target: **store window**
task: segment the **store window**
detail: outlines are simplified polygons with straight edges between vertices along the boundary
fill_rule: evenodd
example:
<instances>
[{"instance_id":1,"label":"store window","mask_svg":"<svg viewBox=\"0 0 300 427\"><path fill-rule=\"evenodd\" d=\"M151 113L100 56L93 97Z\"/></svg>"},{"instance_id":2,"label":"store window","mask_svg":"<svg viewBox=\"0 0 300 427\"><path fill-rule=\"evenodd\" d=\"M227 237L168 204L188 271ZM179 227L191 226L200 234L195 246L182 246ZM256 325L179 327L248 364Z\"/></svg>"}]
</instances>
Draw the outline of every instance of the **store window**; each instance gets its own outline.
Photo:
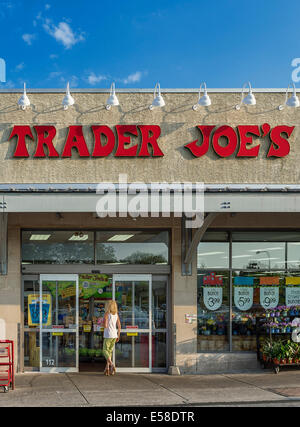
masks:
<instances>
[{"instance_id":1,"label":"store window","mask_svg":"<svg viewBox=\"0 0 300 427\"><path fill-rule=\"evenodd\" d=\"M55 230L44 231L38 230L22 231L22 264L94 264L94 233L89 231L76 231L63 230L59 231Z\"/></svg>"},{"instance_id":2,"label":"store window","mask_svg":"<svg viewBox=\"0 0 300 427\"><path fill-rule=\"evenodd\" d=\"M228 254L228 263L226 269L220 270L220 262L218 258L223 256L220 249L225 241L211 241L216 238L217 233L207 232L198 248L198 352L217 351L257 351L257 343L266 338L257 334L257 329L265 331L265 337L270 331L276 334L290 334L292 326L293 313L300 313L300 234L291 232L237 232L229 233ZM218 331L220 322L223 318L228 320L226 324L226 338L221 346ZM209 249L212 262L199 265L199 253L203 254L205 247ZM282 335L289 339L288 335ZM211 268L205 266L210 264Z\"/></svg>"},{"instance_id":3,"label":"store window","mask_svg":"<svg viewBox=\"0 0 300 427\"><path fill-rule=\"evenodd\" d=\"M164 265L169 263L169 231L146 230L112 230L98 231L46 230L24 230L22 233L22 264L132 264L141 264Z\"/></svg>"},{"instance_id":4,"label":"store window","mask_svg":"<svg viewBox=\"0 0 300 427\"><path fill-rule=\"evenodd\" d=\"M152 264L161 265L168 264L169 260L169 233L166 231L159 231L151 230L147 231L139 230L111 231L100 231L96 233L96 262L99 264Z\"/></svg>"},{"instance_id":5,"label":"store window","mask_svg":"<svg viewBox=\"0 0 300 427\"><path fill-rule=\"evenodd\" d=\"M290 269L300 269L300 242L291 242L287 243L287 268Z\"/></svg>"},{"instance_id":6,"label":"store window","mask_svg":"<svg viewBox=\"0 0 300 427\"><path fill-rule=\"evenodd\" d=\"M285 268L285 243L281 242L233 242L232 247L232 267L238 269L280 269Z\"/></svg>"},{"instance_id":7,"label":"store window","mask_svg":"<svg viewBox=\"0 0 300 427\"><path fill-rule=\"evenodd\" d=\"M225 271L219 272L198 270L198 343L197 341L198 352L220 352L229 350L229 311L230 307L229 294L229 272Z\"/></svg>"}]
</instances>

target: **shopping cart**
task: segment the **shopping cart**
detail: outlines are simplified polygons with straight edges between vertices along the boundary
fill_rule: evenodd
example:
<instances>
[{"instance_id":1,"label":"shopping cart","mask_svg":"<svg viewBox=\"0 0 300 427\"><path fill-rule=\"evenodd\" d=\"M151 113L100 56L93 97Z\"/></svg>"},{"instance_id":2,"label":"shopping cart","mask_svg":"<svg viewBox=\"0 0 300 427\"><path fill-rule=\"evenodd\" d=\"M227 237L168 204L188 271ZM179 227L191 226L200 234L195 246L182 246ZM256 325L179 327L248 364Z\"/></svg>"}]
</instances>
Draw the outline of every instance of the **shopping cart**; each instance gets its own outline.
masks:
<instances>
[{"instance_id":1,"label":"shopping cart","mask_svg":"<svg viewBox=\"0 0 300 427\"><path fill-rule=\"evenodd\" d=\"M0 340L0 387L4 387L4 392L8 392L10 386L14 391L14 345L13 341L9 340Z\"/></svg>"}]
</instances>

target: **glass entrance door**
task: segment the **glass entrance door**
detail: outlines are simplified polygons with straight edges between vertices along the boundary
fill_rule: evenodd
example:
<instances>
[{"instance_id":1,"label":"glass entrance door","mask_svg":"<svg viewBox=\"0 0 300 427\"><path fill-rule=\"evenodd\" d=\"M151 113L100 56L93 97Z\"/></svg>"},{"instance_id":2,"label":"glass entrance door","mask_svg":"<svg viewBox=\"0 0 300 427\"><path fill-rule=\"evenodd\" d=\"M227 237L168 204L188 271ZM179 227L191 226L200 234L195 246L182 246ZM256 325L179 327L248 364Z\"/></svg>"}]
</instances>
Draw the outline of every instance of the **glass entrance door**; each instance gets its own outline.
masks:
<instances>
[{"instance_id":1,"label":"glass entrance door","mask_svg":"<svg viewBox=\"0 0 300 427\"><path fill-rule=\"evenodd\" d=\"M40 277L40 289L39 300L29 301L30 316L34 319L38 318L40 326L40 371L45 372L78 372L78 275L69 274L55 275L42 275Z\"/></svg>"},{"instance_id":2,"label":"glass entrance door","mask_svg":"<svg viewBox=\"0 0 300 427\"><path fill-rule=\"evenodd\" d=\"M115 361L118 371L151 372L152 366L152 312L151 308L152 286L152 279L151 275L125 275L122 274L113 276L113 298L118 302L119 314L121 325L121 333L120 340L116 345L114 355Z\"/></svg>"}]
</instances>

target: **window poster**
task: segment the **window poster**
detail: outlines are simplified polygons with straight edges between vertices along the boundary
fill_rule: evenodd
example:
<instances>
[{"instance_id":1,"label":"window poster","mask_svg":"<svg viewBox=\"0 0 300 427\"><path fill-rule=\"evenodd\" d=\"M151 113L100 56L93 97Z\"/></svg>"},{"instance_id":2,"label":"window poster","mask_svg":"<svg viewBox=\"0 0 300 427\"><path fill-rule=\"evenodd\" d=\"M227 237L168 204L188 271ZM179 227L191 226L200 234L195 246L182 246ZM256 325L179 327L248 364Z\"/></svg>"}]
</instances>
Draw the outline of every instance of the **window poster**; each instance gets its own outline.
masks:
<instances>
[{"instance_id":1,"label":"window poster","mask_svg":"<svg viewBox=\"0 0 300 427\"><path fill-rule=\"evenodd\" d=\"M268 276L266 277L260 277L260 302L261 306L265 309L272 309L277 307L279 303L279 283L280 277L276 276Z\"/></svg>"},{"instance_id":2,"label":"window poster","mask_svg":"<svg viewBox=\"0 0 300 427\"><path fill-rule=\"evenodd\" d=\"M254 277L234 277L234 303L237 308L242 311L247 311L252 307L253 303Z\"/></svg>"},{"instance_id":3,"label":"window poster","mask_svg":"<svg viewBox=\"0 0 300 427\"><path fill-rule=\"evenodd\" d=\"M286 277L286 287L285 291L286 301L286 306L290 307L293 306L299 306L300 304L300 277Z\"/></svg>"},{"instance_id":4,"label":"window poster","mask_svg":"<svg viewBox=\"0 0 300 427\"><path fill-rule=\"evenodd\" d=\"M39 304L40 298L38 294L28 294L28 326L38 326L40 322L40 306ZM49 326L52 324L52 320L51 316L52 310L51 305L52 301L51 294L43 294L42 299L42 321L44 326Z\"/></svg>"},{"instance_id":5,"label":"window poster","mask_svg":"<svg viewBox=\"0 0 300 427\"><path fill-rule=\"evenodd\" d=\"M111 279L108 275L102 274L79 274L79 287L80 297L83 298L88 299L92 297L103 299L112 299L112 286Z\"/></svg>"},{"instance_id":6,"label":"window poster","mask_svg":"<svg viewBox=\"0 0 300 427\"><path fill-rule=\"evenodd\" d=\"M209 276L204 276L203 281L203 299L205 307L209 310L212 311L218 310L221 307L223 298L223 278L220 276L216 276L215 272L210 274Z\"/></svg>"}]
</instances>

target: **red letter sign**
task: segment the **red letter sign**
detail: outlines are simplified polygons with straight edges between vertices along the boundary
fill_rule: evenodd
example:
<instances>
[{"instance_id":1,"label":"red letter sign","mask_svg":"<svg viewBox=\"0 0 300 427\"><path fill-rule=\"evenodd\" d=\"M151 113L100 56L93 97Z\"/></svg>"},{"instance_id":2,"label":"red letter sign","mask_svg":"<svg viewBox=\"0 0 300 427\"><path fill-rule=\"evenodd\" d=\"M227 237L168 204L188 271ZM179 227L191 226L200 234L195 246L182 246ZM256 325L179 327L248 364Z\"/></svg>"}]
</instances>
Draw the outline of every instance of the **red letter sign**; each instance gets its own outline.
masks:
<instances>
[{"instance_id":1,"label":"red letter sign","mask_svg":"<svg viewBox=\"0 0 300 427\"><path fill-rule=\"evenodd\" d=\"M214 149L216 153L217 154L222 157L228 157L233 154L237 146L238 141L236 133L232 127L225 125L224 126L220 126L216 131L213 136L212 143ZM227 145L224 147L219 144L219 141L220 137L226 137L228 141Z\"/></svg>"},{"instance_id":2,"label":"red letter sign","mask_svg":"<svg viewBox=\"0 0 300 427\"><path fill-rule=\"evenodd\" d=\"M200 130L202 137L202 143L199 147L198 143L198 139L192 142L185 145L184 147L190 150L195 157L200 157L207 153L209 146L210 137L212 130L216 127L214 126L198 126L196 127Z\"/></svg>"},{"instance_id":3,"label":"red letter sign","mask_svg":"<svg viewBox=\"0 0 300 427\"><path fill-rule=\"evenodd\" d=\"M141 132L142 136L142 140L141 147L140 151L138 155L139 157L143 157L144 156L149 158L150 154L148 150L148 145L149 143L152 147L153 151L153 157L157 157L164 156L163 152L159 148L157 140L161 134L161 130L159 126L155 125L140 125L138 126ZM150 131L151 133L153 135L150 135Z\"/></svg>"},{"instance_id":4,"label":"red letter sign","mask_svg":"<svg viewBox=\"0 0 300 427\"><path fill-rule=\"evenodd\" d=\"M72 149L73 147L77 148L80 157L89 157L89 152L83 135L82 126L70 126L68 135L62 155L62 157L71 157L72 153Z\"/></svg>"},{"instance_id":5,"label":"red letter sign","mask_svg":"<svg viewBox=\"0 0 300 427\"><path fill-rule=\"evenodd\" d=\"M283 138L280 134L284 133L289 137L292 133L295 127L293 126L286 126L282 125L284 126L278 126L272 129L270 133L270 138L272 142L272 144L271 144L268 152L267 157L275 156L276 157L283 157L289 154L290 150L290 145L287 139ZM274 144L276 144L277 148L275 148Z\"/></svg>"},{"instance_id":6,"label":"red letter sign","mask_svg":"<svg viewBox=\"0 0 300 427\"><path fill-rule=\"evenodd\" d=\"M115 155L116 157L123 156L135 157L137 154L137 150L138 146L136 145L126 148L126 144L130 144L130 136L125 136L125 133L130 133L136 136L138 135L137 128L137 126L133 125L116 125L116 128L118 136L118 146Z\"/></svg>"},{"instance_id":7,"label":"red letter sign","mask_svg":"<svg viewBox=\"0 0 300 427\"><path fill-rule=\"evenodd\" d=\"M34 126L35 131L36 130L38 138L36 151L34 155L34 157L46 157L44 150L44 144L47 145L48 149L48 156L51 157L59 157L58 153L53 145L53 140L56 134L56 130L54 126Z\"/></svg>"},{"instance_id":8,"label":"red letter sign","mask_svg":"<svg viewBox=\"0 0 300 427\"><path fill-rule=\"evenodd\" d=\"M109 155L113 151L115 144L115 137L113 131L107 126L102 125L104 126L92 126L92 131L93 129L95 143L94 146L94 150L92 154L92 157L105 157ZM101 140L101 135L105 136L107 141L105 145L102 145Z\"/></svg>"},{"instance_id":9,"label":"red letter sign","mask_svg":"<svg viewBox=\"0 0 300 427\"><path fill-rule=\"evenodd\" d=\"M19 126L15 125L13 129L11 134L9 138L9 140L15 136L17 136L17 145L14 153L14 157L29 157L29 154L27 150L26 143L26 136L27 136L33 140L34 140L30 127L31 126Z\"/></svg>"},{"instance_id":10,"label":"red letter sign","mask_svg":"<svg viewBox=\"0 0 300 427\"><path fill-rule=\"evenodd\" d=\"M253 140L252 136L247 136L247 134L251 134L253 135L260 136L260 131L258 126L254 125L244 125L246 126L240 125L242 126L238 126L238 130L240 137L240 146L239 150L237 154L237 157L257 157L259 153L260 147L260 145L255 146L250 148L247 148L247 144L252 144Z\"/></svg>"}]
</instances>

